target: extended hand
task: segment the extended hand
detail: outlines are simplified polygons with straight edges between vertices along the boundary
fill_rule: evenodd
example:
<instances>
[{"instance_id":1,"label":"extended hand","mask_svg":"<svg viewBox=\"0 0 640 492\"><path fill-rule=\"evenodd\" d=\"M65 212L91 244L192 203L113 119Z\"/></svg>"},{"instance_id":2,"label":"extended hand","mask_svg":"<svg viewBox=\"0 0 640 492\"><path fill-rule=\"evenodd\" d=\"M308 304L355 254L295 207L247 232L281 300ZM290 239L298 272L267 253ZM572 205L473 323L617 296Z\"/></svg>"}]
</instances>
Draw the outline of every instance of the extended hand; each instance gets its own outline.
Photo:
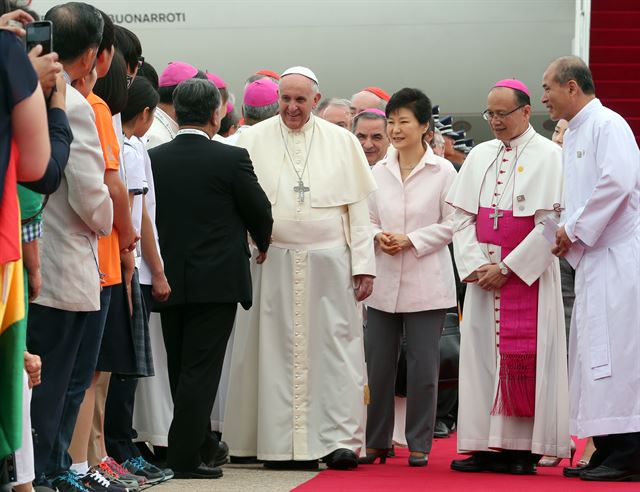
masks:
<instances>
[{"instance_id":1,"label":"extended hand","mask_svg":"<svg viewBox=\"0 0 640 492\"><path fill-rule=\"evenodd\" d=\"M572 243L567 234L564 225L556 231L556 243L555 247L550 251L558 257L564 257L568 252L572 245Z\"/></svg>"},{"instance_id":2,"label":"extended hand","mask_svg":"<svg viewBox=\"0 0 640 492\"><path fill-rule=\"evenodd\" d=\"M478 284L482 289L490 291L491 290L498 290L505 284L509 277L501 274L499 266L496 264L488 264L477 269L478 277Z\"/></svg>"},{"instance_id":3,"label":"extended hand","mask_svg":"<svg viewBox=\"0 0 640 492\"><path fill-rule=\"evenodd\" d=\"M401 246L397 242L392 239L393 234L386 232L379 232L375 237L381 250L385 253L393 256L402 250Z\"/></svg>"},{"instance_id":4,"label":"extended hand","mask_svg":"<svg viewBox=\"0 0 640 492\"><path fill-rule=\"evenodd\" d=\"M370 275L354 275L353 278L354 287L356 299L358 302L362 301L371 295L373 287L374 277Z\"/></svg>"}]
</instances>

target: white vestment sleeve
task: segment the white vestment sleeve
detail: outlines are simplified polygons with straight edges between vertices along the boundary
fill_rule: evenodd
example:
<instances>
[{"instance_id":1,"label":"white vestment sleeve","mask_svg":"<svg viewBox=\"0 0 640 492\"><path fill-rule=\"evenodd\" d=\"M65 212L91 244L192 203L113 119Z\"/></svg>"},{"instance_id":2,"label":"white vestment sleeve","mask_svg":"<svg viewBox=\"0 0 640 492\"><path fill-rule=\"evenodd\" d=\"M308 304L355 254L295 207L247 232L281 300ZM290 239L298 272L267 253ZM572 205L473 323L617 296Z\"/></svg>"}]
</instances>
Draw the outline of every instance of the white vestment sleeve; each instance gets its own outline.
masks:
<instances>
[{"instance_id":1,"label":"white vestment sleeve","mask_svg":"<svg viewBox=\"0 0 640 492\"><path fill-rule=\"evenodd\" d=\"M603 231L612 218L633 191L637 182L638 162L630 162L629 154L625 151L630 148L627 130L611 122L602 127L597 141L595 161L598 167L600 177L593 191L583 207L579 209L566 221L565 230L572 241L580 240L588 246L593 246L598 240ZM571 189L571 183L567 183L569 193Z\"/></svg>"},{"instance_id":2,"label":"white vestment sleeve","mask_svg":"<svg viewBox=\"0 0 640 492\"><path fill-rule=\"evenodd\" d=\"M375 275L375 260L372 227L370 220L369 206L366 199L348 205L348 214L351 256L352 275Z\"/></svg>"},{"instance_id":3,"label":"white vestment sleeve","mask_svg":"<svg viewBox=\"0 0 640 492\"><path fill-rule=\"evenodd\" d=\"M371 225L371 236L374 243L374 249L377 254L379 247L377 240L375 242L375 237L378 233L383 232L382 228L380 223L379 214L376 197L377 191L375 191L369 195L368 199L369 213Z\"/></svg>"},{"instance_id":4,"label":"white vestment sleeve","mask_svg":"<svg viewBox=\"0 0 640 492\"><path fill-rule=\"evenodd\" d=\"M460 278L464 281L481 266L491 263L491 261L485 253L477 240L476 231L476 215L468 213L461 209L456 209L453 217L454 227L453 239L455 262Z\"/></svg>"},{"instance_id":5,"label":"white vestment sleeve","mask_svg":"<svg viewBox=\"0 0 640 492\"><path fill-rule=\"evenodd\" d=\"M407 234L413 245L412 250L417 257L421 257L439 250L447 245L452 241L453 235L453 222L456 209L452 206L445 202L447 195L456 176L453 172L441 190L440 205L440 222L424 227L417 229Z\"/></svg>"},{"instance_id":6,"label":"white vestment sleeve","mask_svg":"<svg viewBox=\"0 0 640 492\"><path fill-rule=\"evenodd\" d=\"M522 280L529 286L533 284L544 272L549 266L555 257L551 252L552 247L543 234L544 228L544 220L548 217L552 217L556 212L543 210L537 211L534 217L535 227L519 245L503 259L503 262Z\"/></svg>"}]
</instances>

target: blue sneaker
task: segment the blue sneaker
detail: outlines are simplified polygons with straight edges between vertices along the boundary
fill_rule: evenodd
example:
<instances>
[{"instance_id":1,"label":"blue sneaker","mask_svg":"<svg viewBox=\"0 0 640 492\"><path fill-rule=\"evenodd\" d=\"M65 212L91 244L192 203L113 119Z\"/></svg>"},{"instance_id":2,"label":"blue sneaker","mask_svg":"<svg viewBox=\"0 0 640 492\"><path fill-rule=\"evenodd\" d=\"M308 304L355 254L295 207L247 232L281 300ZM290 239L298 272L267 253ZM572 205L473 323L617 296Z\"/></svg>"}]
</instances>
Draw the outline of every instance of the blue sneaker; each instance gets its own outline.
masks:
<instances>
[{"instance_id":1,"label":"blue sneaker","mask_svg":"<svg viewBox=\"0 0 640 492\"><path fill-rule=\"evenodd\" d=\"M152 484L161 482L166 480L165 473L159 468L146 461L142 456L137 456L139 457L131 458L121 465L132 474L145 478L147 484Z\"/></svg>"},{"instance_id":2,"label":"blue sneaker","mask_svg":"<svg viewBox=\"0 0 640 492\"><path fill-rule=\"evenodd\" d=\"M78 474L72 471L68 471L53 479L52 483L55 488L60 492L94 492L93 489L87 488L82 482Z\"/></svg>"}]
</instances>

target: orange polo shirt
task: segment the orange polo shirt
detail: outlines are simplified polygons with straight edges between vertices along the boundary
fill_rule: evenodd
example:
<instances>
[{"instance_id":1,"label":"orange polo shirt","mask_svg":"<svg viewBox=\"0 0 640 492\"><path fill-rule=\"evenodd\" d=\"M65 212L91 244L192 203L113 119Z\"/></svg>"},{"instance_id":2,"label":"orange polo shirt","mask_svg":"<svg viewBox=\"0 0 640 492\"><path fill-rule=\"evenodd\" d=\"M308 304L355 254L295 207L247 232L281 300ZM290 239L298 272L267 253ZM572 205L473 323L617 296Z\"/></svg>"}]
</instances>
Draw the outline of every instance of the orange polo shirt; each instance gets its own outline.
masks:
<instances>
[{"instance_id":1,"label":"orange polo shirt","mask_svg":"<svg viewBox=\"0 0 640 492\"><path fill-rule=\"evenodd\" d=\"M107 104L97 95L92 93L86 98L92 107L95 114L97 128L105 162L105 172L119 172L120 163L119 158L119 143L113 125L111 112ZM100 270L104 276L102 280L102 286L109 286L122 283L120 263L120 247L117 232L114 227L110 235L98 238L98 257Z\"/></svg>"}]
</instances>

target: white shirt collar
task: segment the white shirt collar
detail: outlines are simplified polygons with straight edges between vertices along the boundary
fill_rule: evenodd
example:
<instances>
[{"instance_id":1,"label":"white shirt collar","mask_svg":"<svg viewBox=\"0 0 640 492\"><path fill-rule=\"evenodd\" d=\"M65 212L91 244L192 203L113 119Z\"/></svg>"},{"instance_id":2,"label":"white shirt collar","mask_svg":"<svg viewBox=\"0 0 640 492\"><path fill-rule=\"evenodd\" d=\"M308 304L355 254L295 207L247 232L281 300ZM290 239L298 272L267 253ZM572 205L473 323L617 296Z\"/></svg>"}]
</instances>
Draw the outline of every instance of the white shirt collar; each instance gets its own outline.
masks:
<instances>
[{"instance_id":1,"label":"white shirt collar","mask_svg":"<svg viewBox=\"0 0 640 492\"><path fill-rule=\"evenodd\" d=\"M602 104L598 98L594 98L581 109L569 122L568 129L573 130L579 126L583 123L588 119L592 112L602 107Z\"/></svg>"}]
</instances>

